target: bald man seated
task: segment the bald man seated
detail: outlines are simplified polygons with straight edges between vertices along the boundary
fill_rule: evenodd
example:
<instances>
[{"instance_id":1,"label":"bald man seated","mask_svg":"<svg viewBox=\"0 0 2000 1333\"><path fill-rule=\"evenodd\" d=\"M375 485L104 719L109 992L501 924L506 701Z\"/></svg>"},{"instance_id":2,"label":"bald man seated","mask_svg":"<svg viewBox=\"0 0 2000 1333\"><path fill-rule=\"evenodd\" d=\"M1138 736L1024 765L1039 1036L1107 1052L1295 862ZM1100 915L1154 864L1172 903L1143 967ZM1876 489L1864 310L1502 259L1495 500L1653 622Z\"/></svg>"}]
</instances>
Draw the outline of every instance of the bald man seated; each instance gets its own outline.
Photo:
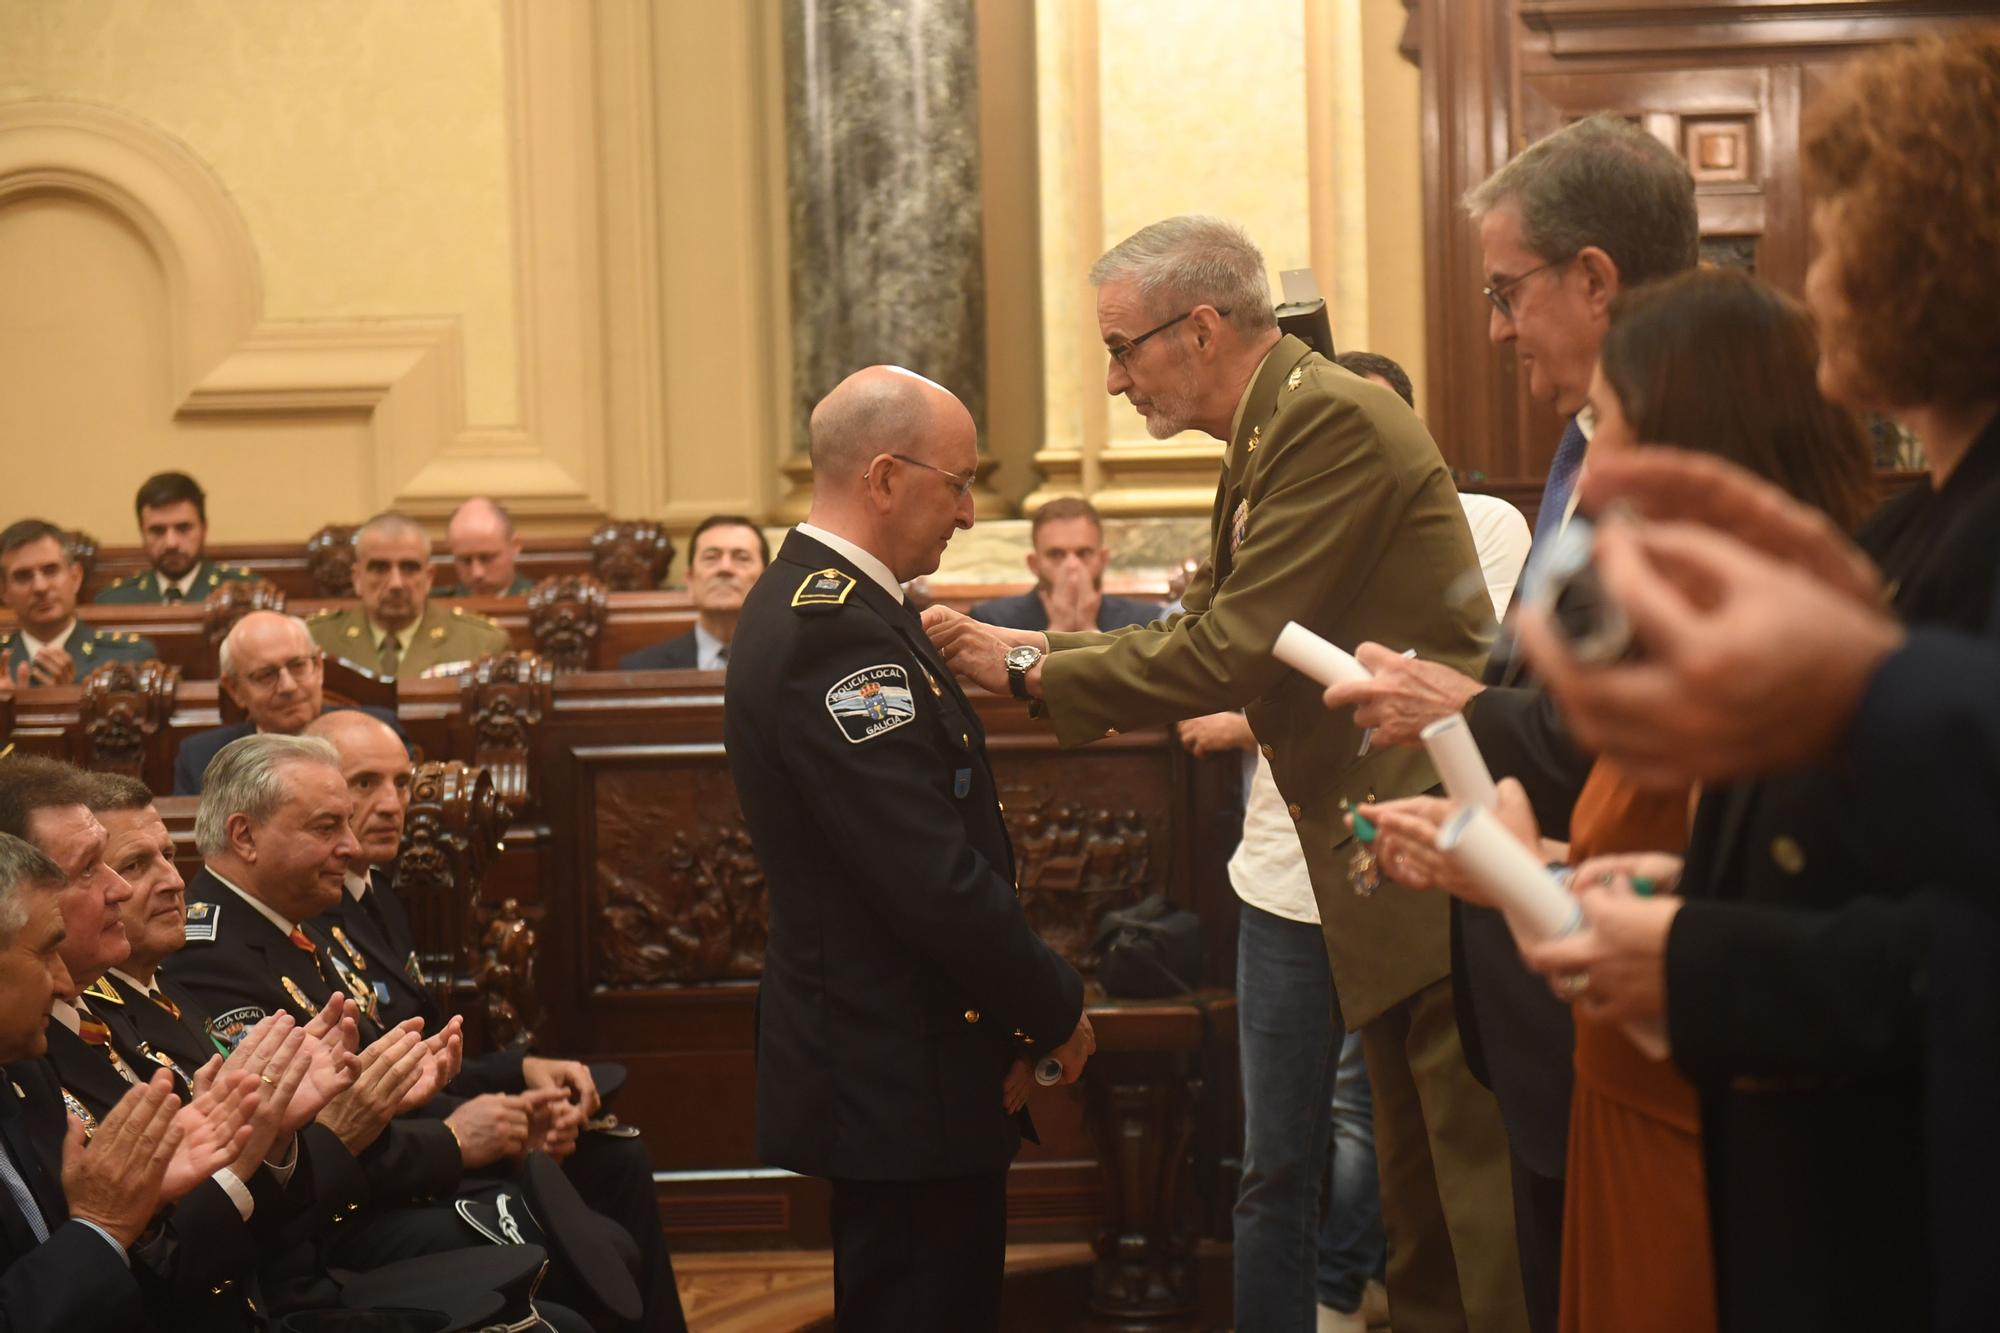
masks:
<instances>
[{"instance_id":1,"label":"bald man seated","mask_svg":"<svg viewBox=\"0 0 2000 1333\"><path fill-rule=\"evenodd\" d=\"M302 618L278 612L256 610L239 620L222 642L219 655L222 688L247 716L244 720L197 733L182 742L175 759L173 795L201 795L205 767L229 742L256 732L297 735L315 718L332 710L323 700L324 657ZM407 747L407 738L394 715L381 709L356 707L393 729Z\"/></svg>"},{"instance_id":2,"label":"bald man seated","mask_svg":"<svg viewBox=\"0 0 2000 1333\"><path fill-rule=\"evenodd\" d=\"M476 496L468 499L453 512L447 527L447 539L458 581L435 590L433 596L440 598L485 597L524 597L533 590L533 582L515 570L523 546L510 514L500 503L488 497Z\"/></svg>"}]
</instances>

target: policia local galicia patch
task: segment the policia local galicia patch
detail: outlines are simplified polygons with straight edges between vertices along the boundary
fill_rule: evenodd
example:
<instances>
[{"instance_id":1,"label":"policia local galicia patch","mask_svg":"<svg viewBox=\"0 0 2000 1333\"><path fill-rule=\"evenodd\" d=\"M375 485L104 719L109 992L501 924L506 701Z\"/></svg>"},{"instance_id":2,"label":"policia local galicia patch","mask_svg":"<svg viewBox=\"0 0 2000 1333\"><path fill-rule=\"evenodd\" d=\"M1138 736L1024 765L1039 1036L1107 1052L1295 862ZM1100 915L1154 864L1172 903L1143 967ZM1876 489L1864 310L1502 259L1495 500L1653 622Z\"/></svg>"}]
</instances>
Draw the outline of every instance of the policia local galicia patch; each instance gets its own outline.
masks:
<instances>
[{"instance_id":1,"label":"policia local galicia patch","mask_svg":"<svg viewBox=\"0 0 2000 1333\"><path fill-rule=\"evenodd\" d=\"M861 669L838 682L825 695L827 710L850 743L859 743L906 724L915 719L916 709L907 671L901 664L885 663Z\"/></svg>"}]
</instances>

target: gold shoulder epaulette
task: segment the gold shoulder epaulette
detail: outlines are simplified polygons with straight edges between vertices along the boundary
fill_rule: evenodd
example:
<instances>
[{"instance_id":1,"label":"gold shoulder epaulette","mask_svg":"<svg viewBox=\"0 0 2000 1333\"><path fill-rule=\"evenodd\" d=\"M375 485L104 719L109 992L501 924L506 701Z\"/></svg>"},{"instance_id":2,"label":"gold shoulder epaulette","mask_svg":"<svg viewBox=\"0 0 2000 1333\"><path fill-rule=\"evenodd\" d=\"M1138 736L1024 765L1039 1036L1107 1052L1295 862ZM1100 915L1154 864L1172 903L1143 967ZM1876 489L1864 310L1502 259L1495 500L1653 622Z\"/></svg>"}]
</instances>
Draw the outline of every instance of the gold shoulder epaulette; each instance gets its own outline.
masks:
<instances>
[{"instance_id":1,"label":"gold shoulder epaulette","mask_svg":"<svg viewBox=\"0 0 2000 1333\"><path fill-rule=\"evenodd\" d=\"M808 575L795 592L790 605L796 610L803 611L814 607L835 608L843 606L858 583L856 578L836 568L828 567Z\"/></svg>"},{"instance_id":2,"label":"gold shoulder epaulette","mask_svg":"<svg viewBox=\"0 0 2000 1333\"><path fill-rule=\"evenodd\" d=\"M306 620L311 624L340 615L340 608L326 607L313 612Z\"/></svg>"},{"instance_id":3,"label":"gold shoulder epaulette","mask_svg":"<svg viewBox=\"0 0 2000 1333\"><path fill-rule=\"evenodd\" d=\"M474 622L497 629L503 628L495 621L481 613L474 611L470 611L460 605L454 604L451 608L451 614L456 617Z\"/></svg>"}]
</instances>

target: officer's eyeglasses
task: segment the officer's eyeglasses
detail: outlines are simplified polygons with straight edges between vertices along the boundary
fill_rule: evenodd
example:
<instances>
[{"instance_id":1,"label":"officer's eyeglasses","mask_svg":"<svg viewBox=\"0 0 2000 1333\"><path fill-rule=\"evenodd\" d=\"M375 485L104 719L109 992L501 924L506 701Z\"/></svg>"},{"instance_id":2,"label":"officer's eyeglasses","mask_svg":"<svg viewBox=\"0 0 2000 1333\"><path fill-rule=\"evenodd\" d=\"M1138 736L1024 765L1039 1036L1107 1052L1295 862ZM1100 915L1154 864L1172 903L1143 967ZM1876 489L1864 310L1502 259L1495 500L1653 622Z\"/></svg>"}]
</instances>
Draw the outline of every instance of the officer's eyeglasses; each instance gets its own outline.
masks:
<instances>
[{"instance_id":1,"label":"officer's eyeglasses","mask_svg":"<svg viewBox=\"0 0 2000 1333\"><path fill-rule=\"evenodd\" d=\"M1107 347L1107 351L1112 360L1122 368L1127 366L1131 355L1150 339L1189 318L1201 307L1197 306L1129 340ZM1230 309L1217 307L1215 312L1225 318L1230 314Z\"/></svg>"},{"instance_id":2,"label":"officer's eyeglasses","mask_svg":"<svg viewBox=\"0 0 2000 1333\"><path fill-rule=\"evenodd\" d=\"M294 681L305 681L318 672L322 664L323 655L317 653L310 655L303 655L244 674L243 679L261 689L268 689L276 685L282 673L288 673Z\"/></svg>"},{"instance_id":3,"label":"officer's eyeglasses","mask_svg":"<svg viewBox=\"0 0 2000 1333\"><path fill-rule=\"evenodd\" d=\"M958 497L963 498L969 495L977 479L977 471L966 474L962 474L938 467L918 459L898 453L890 453L890 457L940 474L950 480Z\"/></svg>"},{"instance_id":4,"label":"officer's eyeglasses","mask_svg":"<svg viewBox=\"0 0 2000 1333\"><path fill-rule=\"evenodd\" d=\"M1561 259L1549 261L1514 277L1502 279L1482 289L1483 294L1497 312L1511 323L1515 317L1509 293L1529 278L1539 273L1567 264L1574 259L1573 255Z\"/></svg>"}]
</instances>

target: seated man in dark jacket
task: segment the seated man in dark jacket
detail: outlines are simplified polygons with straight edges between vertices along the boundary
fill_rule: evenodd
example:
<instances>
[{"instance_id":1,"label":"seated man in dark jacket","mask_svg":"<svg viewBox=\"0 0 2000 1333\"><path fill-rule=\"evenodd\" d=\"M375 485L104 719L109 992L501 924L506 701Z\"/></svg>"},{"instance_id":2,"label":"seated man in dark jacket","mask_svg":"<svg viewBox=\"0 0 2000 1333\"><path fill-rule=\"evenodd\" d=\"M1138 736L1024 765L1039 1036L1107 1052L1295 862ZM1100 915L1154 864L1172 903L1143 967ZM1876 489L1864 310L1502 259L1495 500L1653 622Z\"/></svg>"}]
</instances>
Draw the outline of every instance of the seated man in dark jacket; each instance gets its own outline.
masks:
<instances>
[{"instance_id":1,"label":"seated man in dark jacket","mask_svg":"<svg viewBox=\"0 0 2000 1333\"><path fill-rule=\"evenodd\" d=\"M1153 622L1164 613L1160 603L1102 594L1102 581L1111 553L1104 543L1101 518L1088 500L1066 496L1042 504L1032 519L1032 549L1025 561L1037 580L1034 588L1017 596L990 600L971 607L970 616L989 624L1024 630L1105 631Z\"/></svg>"},{"instance_id":2,"label":"seated man in dark jacket","mask_svg":"<svg viewBox=\"0 0 2000 1333\"><path fill-rule=\"evenodd\" d=\"M320 714L330 711L323 698L323 655L302 619L281 612L256 611L242 617L221 643L219 660L222 687L249 717L196 734L183 741L176 755L173 795L201 795L203 770L219 751L235 739L258 732L295 735ZM377 708L362 708L404 735L394 715Z\"/></svg>"},{"instance_id":3,"label":"seated man in dark jacket","mask_svg":"<svg viewBox=\"0 0 2000 1333\"><path fill-rule=\"evenodd\" d=\"M664 669L720 670L726 668L730 644L744 597L769 562L769 545L760 528L749 519L735 515L711 515L699 524L690 539L688 555L688 589L698 617L693 630L622 657L618 663L621 670Z\"/></svg>"}]
</instances>

